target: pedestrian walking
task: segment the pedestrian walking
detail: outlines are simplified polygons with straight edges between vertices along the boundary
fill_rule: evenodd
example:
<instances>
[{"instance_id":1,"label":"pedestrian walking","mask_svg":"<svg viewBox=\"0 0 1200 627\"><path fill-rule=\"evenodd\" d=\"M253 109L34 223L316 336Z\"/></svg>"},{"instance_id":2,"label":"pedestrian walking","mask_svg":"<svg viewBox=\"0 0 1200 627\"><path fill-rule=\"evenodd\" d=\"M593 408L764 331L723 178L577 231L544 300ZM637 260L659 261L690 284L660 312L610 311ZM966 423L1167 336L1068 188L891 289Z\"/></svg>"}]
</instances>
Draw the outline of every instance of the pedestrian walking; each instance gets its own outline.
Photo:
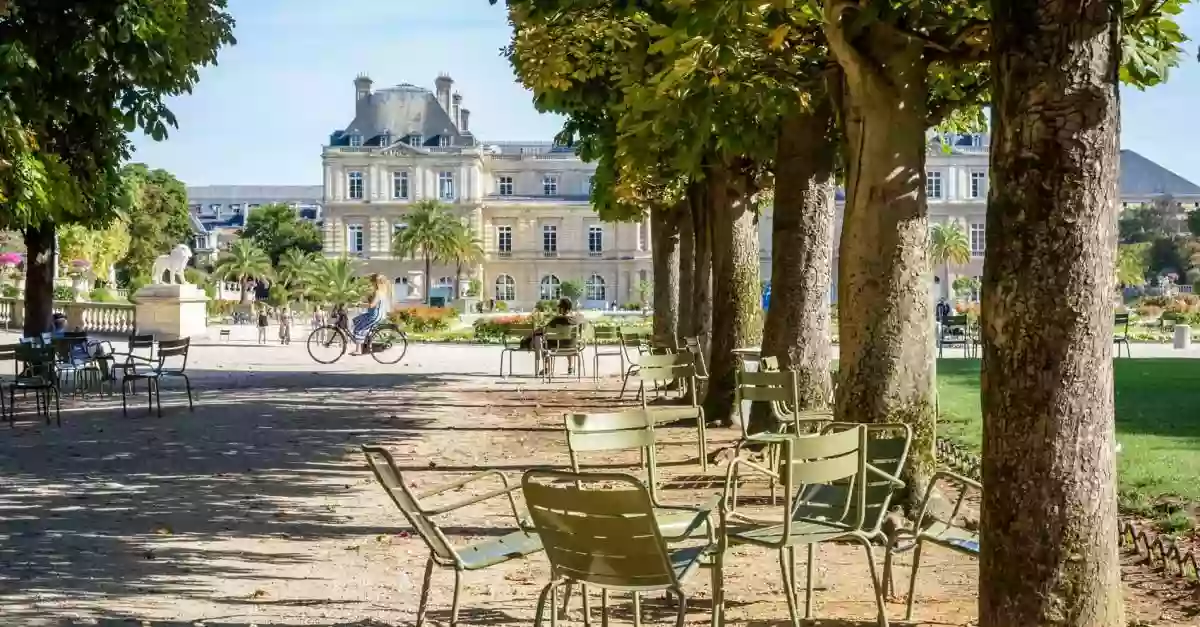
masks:
<instances>
[{"instance_id":1,"label":"pedestrian walking","mask_svg":"<svg viewBox=\"0 0 1200 627\"><path fill-rule=\"evenodd\" d=\"M259 313L257 323L258 334L257 337L258 344L267 344L267 329L269 325L269 319L266 307L264 306L259 308Z\"/></svg>"}]
</instances>

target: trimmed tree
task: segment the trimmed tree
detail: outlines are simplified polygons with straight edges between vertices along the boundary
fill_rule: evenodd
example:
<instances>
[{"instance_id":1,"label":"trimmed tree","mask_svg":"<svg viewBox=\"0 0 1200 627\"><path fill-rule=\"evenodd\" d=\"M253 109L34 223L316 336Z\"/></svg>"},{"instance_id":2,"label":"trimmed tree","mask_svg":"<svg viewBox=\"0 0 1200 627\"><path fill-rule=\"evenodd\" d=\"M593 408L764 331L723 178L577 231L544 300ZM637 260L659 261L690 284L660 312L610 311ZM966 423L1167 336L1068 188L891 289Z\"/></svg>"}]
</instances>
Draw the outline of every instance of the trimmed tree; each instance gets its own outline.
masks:
<instances>
[{"instance_id":1,"label":"trimmed tree","mask_svg":"<svg viewBox=\"0 0 1200 627\"><path fill-rule=\"evenodd\" d=\"M266 253L252 242L245 239L239 239L232 244L229 250L224 252L218 260L213 271L213 276L225 281L238 281L240 293L239 301L242 305L248 303L249 297L248 286L250 282L266 279L273 276L272 266Z\"/></svg>"}]
</instances>

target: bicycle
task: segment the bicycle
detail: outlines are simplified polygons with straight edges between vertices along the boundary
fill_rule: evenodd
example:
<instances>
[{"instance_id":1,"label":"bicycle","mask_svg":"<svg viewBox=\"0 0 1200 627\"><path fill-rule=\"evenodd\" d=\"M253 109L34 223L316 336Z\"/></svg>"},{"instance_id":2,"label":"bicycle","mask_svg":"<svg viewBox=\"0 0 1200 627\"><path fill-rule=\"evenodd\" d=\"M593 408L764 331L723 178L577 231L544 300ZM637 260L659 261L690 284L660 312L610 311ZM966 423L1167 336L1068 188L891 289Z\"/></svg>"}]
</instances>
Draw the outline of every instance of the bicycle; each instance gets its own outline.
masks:
<instances>
[{"instance_id":1,"label":"bicycle","mask_svg":"<svg viewBox=\"0 0 1200 627\"><path fill-rule=\"evenodd\" d=\"M337 362L346 352L348 345L355 343L352 333L348 329L347 318L344 312L337 312L335 323L319 326L311 332L306 342L309 355L316 363L329 364ZM364 342L366 350L379 364L396 364L404 358L407 350L407 336L395 323L384 320L368 330ZM318 351L322 356L318 358Z\"/></svg>"}]
</instances>

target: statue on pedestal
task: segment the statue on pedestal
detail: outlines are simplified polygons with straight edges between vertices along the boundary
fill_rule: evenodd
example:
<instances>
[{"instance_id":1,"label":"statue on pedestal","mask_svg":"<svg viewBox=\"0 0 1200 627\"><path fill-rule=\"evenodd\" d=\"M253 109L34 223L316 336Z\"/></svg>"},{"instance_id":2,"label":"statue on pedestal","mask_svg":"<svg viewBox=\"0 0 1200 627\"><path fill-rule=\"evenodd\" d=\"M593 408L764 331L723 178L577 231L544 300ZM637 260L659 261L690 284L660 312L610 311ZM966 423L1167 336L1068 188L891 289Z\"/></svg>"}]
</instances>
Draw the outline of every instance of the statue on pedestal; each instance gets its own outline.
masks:
<instances>
[{"instance_id":1,"label":"statue on pedestal","mask_svg":"<svg viewBox=\"0 0 1200 627\"><path fill-rule=\"evenodd\" d=\"M186 244L178 244L167 254L158 256L155 260L152 269L152 284L169 284L174 283L187 284L184 276L184 272L192 255L191 249ZM168 272L170 273L164 282L163 275Z\"/></svg>"}]
</instances>

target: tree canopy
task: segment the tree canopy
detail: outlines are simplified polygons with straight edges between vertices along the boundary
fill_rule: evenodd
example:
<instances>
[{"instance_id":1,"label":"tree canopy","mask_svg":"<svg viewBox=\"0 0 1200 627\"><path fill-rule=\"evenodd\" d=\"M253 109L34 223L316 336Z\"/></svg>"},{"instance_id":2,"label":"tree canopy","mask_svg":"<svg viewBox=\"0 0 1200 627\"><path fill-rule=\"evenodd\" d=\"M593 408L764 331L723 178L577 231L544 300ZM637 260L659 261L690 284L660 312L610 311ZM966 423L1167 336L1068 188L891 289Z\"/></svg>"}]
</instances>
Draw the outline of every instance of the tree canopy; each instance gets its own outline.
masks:
<instances>
[{"instance_id":1,"label":"tree canopy","mask_svg":"<svg viewBox=\"0 0 1200 627\"><path fill-rule=\"evenodd\" d=\"M192 234L192 228L188 212L186 187L173 174L161 169L149 169L144 164L134 163L125 166L122 170L122 178L130 191L131 207L128 213L128 226L131 240L122 264L127 275L141 277L148 275L156 257L169 251L173 246L189 240Z\"/></svg>"},{"instance_id":2,"label":"tree canopy","mask_svg":"<svg viewBox=\"0 0 1200 627\"><path fill-rule=\"evenodd\" d=\"M248 216L242 235L250 240L267 253L273 265L278 265L284 253L289 250L296 249L306 253L315 253L320 251L322 246L322 238L313 222L300 218L295 209L285 203L272 203L255 208Z\"/></svg>"}]
</instances>

